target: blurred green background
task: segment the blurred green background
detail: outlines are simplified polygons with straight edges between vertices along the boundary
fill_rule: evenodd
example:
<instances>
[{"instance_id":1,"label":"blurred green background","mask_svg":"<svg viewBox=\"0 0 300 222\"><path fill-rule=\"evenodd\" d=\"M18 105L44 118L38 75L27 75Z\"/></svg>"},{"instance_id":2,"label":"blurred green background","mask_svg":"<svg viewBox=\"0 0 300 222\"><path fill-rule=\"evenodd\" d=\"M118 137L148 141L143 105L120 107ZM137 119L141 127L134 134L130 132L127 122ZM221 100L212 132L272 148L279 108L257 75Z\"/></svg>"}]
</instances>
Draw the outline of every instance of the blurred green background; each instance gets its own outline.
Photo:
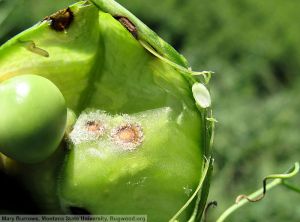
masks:
<instances>
[{"instance_id":1,"label":"blurred green background","mask_svg":"<svg viewBox=\"0 0 300 222\"><path fill-rule=\"evenodd\" d=\"M299 161L300 153L300 90L300 1L290 0L229 0L184 0L118 0L184 55L189 61L194 70L211 70L215 72L211 84L211 91L214 103L215 116L218 121L214 148L215 158L215 170L209 199L218 201L218 207L209 211L208 221L214 221L218 215L233 203L236 196L242 193L249 193L261 187L263 177L271 173L281 173L290 167L295 161ZM57 10L75 1L67 0L0 0L0 44ZM300 221L300 195L292 192L283 187L279 187L266 194L266 198L259 203L249 204L231 216L227 221L252 221ZM291 181L296 185L300 185L300 175Z\"/></svg>"}]
</instances>

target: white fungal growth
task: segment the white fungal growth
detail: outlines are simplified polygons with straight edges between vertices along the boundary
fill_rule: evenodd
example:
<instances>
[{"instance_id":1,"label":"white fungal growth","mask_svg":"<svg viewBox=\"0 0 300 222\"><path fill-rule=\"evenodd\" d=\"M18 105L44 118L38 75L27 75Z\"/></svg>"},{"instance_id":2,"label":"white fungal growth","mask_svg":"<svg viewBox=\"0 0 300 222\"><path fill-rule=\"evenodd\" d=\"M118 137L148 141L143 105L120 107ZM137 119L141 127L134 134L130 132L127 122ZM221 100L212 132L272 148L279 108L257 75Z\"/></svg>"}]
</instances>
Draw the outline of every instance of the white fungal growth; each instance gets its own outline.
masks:
<instances>
[{"instance_id":1,"label":"white fungal growth","mask_svg":"<svg viewBox=\"0 0 300 222\"><path fill-rule=\"evenodd\" d=\"M86 111L81 114L76 122L72 131L69 135L70 140L73 144L77 145L82 143L97 142L92 144L94 145L99 144L99 146L109 147L116 150L134 150L142 143L144 139L144 135L142 127L138 120L138 118L127 114L124 114L112 116L108 115L106 112L99 110L92 110L90 111Z\"/></svg>"},{"instance_id":2,"label":"white fungal growth","mask_svg":"<svg viewBox=\"0 0 300 222\"><path fill-rule=\"evenodd\" d=\"M104 112L102 111L97 110L97 111L82 113L79 117L72 131L69 136L72 143L77 144L83 143L84 142L88 142L95 141L102 137L107 129L107 124L109 120L111 117Z\"/></svg>"},{"instance_id":3,"label":"white fungal growth","mask_svg":"<svg viewBox=\"0 0 300 222\"><path fill-rule=\"evenodd\" d=\"M144 134L141 125L137 123L126 123L112 129L111 134L111 141L118 145L123 149L126 150L132 150L136 148L143 142L144 138Z\"/></svg>"}]
</instances>

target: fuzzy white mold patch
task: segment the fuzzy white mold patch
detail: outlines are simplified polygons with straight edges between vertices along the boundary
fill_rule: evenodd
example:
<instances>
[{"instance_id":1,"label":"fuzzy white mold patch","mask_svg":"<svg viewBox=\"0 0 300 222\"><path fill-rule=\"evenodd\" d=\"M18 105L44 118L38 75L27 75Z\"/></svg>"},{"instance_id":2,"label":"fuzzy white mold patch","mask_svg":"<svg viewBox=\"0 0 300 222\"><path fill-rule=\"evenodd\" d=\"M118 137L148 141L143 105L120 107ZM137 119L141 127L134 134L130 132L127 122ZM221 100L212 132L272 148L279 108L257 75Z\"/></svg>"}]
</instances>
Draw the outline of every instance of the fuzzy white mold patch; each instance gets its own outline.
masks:
<instances>
[{"instance_id":1,"label":"fuzzy white mold patch","mask_svg":"<svg viewBox=\"0 0 300 222\"><path fill-rule=\"evenodd\" d=\"M72 143L77 144L79 144L85 142L95 141L102 137L107 129L107 124L109 120L111 117L104 112L102 111L96 110L98 111L85 112L80 115L72 131L69 136Z\"/></svg>"},{"instance_id":2,"label":"fuzzy white mold patch","mask_svg":"<svg viewBox=\"0 0 300 222\"><path fill-rule=\"evenodd\" d=\"M111 134L111 141L113 142L125 150L132 150L139 146L143 141L144 139L144 134L141 125L137 123L132 123L128 122L126 123L118 126L112 129Z\"/></svg>"}]
</instances>

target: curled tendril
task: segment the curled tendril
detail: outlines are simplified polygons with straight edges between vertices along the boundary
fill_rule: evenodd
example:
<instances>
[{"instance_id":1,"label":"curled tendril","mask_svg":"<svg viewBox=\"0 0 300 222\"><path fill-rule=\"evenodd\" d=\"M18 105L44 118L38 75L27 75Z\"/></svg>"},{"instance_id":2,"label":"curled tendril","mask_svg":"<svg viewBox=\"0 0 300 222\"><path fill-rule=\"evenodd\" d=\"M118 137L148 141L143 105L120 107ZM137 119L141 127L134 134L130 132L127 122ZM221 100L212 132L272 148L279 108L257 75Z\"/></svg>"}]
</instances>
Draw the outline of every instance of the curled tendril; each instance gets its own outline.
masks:
<instances>
[{"instance_id":1,"label":"curled tendril","mask_svg":"<svg viewBox=\"0 0 300 222\"><path fill-rule=\"evenodd\" d=\"M191 75L194 76L202 76L204 79L205 84L207 84L209 81L211 77L211 75L215 72L209 71L204 71L198 72L194 71L193 72L191 68L186 68L175 63L166 58L165 58L158 53L146 42L142 40L139 40L140 44L148 51L156 57L165 62L173 67L177 70L185 74Z\"/></svg>"},{"instance_id":2,"label":"curled tendril","mask_svg":"<svg viewBox=\"0 0 300 222\"><path fill-rule=\"evenodd\" d=\"M286 185L285 179L289 179L295 176L299 171L300 167L299 162L296 162L293 167L289 169L286 173L282 174L273 174L268 176L264 178L263 183L263 188L258 190L253 193L249 195L239 195L236 200L236 203L223 212L220 217L215 221L218 222L223 222L228 216L241 207L247 203L252 202L256 202L262 199L265 195L267 191L277 186L278 185L284 185L288 188L295 191L295 187L293 187L294 189ZM270 179L273 179L273 181L269 183L266 181Z\"/></svg>"},{"instance_id":3,"label":"curled tendril","mask_svg":"<svg viewBox=\"0 0 300 222\"><path fill-rule=\"evenodd\" d=\"M243 199L247 199L250 202L256 202L261 200L265 197L267 189L266 190L267 180L272 179L287 179L293 177L299 170L299 163L295 163L295 166L292 168L293 169L291 173L289 169L288 172L285 174L273 174L268 176L264 178L263 183L263 191L261 195L254 198L252 198L246 195L242 194L237 197L235 202L238 203ZM282 183L284 184L283 180Z\"/></svg>"}]
</instances>

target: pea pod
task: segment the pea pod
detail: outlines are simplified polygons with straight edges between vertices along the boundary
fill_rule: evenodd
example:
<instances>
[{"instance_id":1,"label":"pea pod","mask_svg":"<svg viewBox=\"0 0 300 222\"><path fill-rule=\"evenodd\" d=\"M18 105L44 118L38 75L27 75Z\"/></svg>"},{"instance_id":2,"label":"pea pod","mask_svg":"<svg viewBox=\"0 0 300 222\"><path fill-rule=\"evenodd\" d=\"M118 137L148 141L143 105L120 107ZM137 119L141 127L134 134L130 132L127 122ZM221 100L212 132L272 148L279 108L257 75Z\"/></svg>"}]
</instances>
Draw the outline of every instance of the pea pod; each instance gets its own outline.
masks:
<instances>
[{"instance_id":1,"label":"pea pod","mask_svg":"<svg viewBox=\"0 0 300 222\"><path fill-rule=\"evenodd\" d=\"M30 73L46 77L55 83L65 97L67 106L73 110L78 117L73 129L66 131L66 141L60 145L63 151L58 154L60 161L52 162L52 167L44 167L51 162L40 163L38 172L31 174L32 180L21 179L29 186L34 183L35 187L41 182L36 179L41 172L50 172L48 179L55 182L39 186L45 188L31 193L46 207L44 198L52 198L54 203L60 206L60 210L66 213L116 214L146 214L149 221L165 221L171 219L188 201L188 205L178 218L185 222L193 215L199 215L203 211L208 191L209 179L205 180L205 160L210 158L210 139L213 125L205 118L210 116L210 107L204 106L197 101L203 101L203 95L210 96L206 90L202 96L196 95L199 90L192 90L193 85L198 83L198 79L188 67L186 60L171 47L128 11L113 1L96 1L80 2L47 18L38 24L13 38L0 48L0 81L19 75ZM22 167L20 175L24 175L27 167ZM201 187L205 192L198 192Z\"/></svg>"}]
</instances>

